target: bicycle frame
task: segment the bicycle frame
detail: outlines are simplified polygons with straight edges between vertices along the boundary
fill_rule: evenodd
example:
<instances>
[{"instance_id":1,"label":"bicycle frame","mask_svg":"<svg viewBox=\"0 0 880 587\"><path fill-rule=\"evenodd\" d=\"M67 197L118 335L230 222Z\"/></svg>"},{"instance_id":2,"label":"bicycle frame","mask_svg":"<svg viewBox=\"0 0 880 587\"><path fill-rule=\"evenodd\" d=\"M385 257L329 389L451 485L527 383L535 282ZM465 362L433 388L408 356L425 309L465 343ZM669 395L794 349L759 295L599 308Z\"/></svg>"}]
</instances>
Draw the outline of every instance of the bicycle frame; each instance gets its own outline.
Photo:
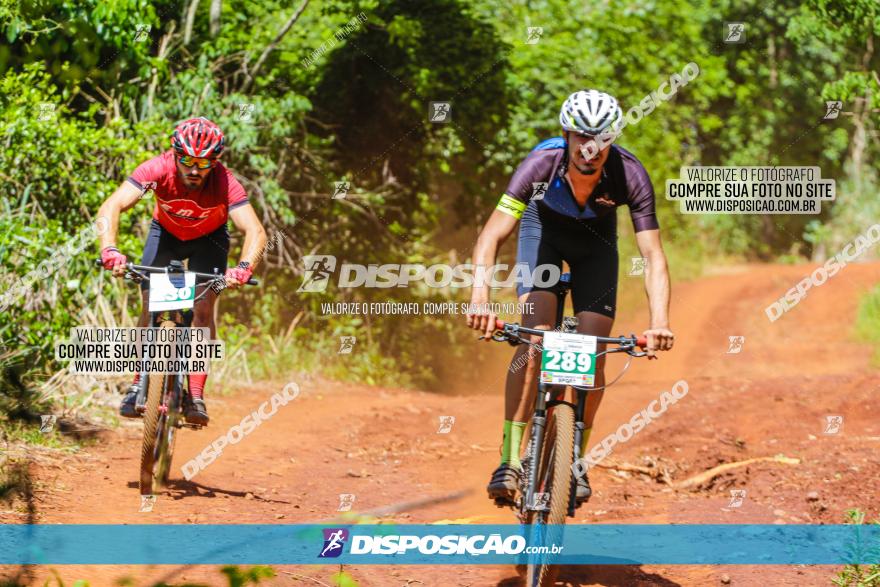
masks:
<instances>
[{"instance_id":1,"label":"bicycle frame","mask_svg":"<svg viewBox=\"0 0 880 587\"><path fill-rule=\"evenodd\" d=\"M531 459L527 492L522 497L521 511L524 513L528 511L546 511L548 507L545 503L537 504L535 500L535 493L538 486L539 462L544 449L545 432L548 410L561 403L568 403L563 400L551 399L560 393L564 393L565 386L545 384L538 381L534 413L529 444ZM571 325L563 324L564 316L564 303L570 289L570 274L562 274L560 281L553 290L557 297L556 318L553 328L568 332L574 331ZM580 442L583 436L583 417L587 390L578 389L578 401L575 410L576 427L575 436L575 461L579 458L578 454ZM572 491L568 515L574 516L574 492ZM574 489L574 479L572 483Z\"/></svg>"},{"instance_id":2,"label":"bicycle frame","mask_svg":"<svg viewBox=\"0 0 880 587\"><path fill-rule=\"evenodd\" d=\"M629 367L628 363L614 380L599 387L595 385L595 378L592 386L570 385L577 394L575 405L561 396L569 385L559 383L543 383L538 379L527 454L522 460L523 472L515 505L521 523L533 526L543 540L558 542L560 525L565 524L565 518L575 516L578 477L572 471L572 466L581 459L580 448L584 433L584 415L589 391L604 389L616 382ZM524 334L543 338L549 331L505 323L496 319L492 340L509 342L512 346L529 345L529 353L540 347ZM617 337L593 336L597 345L618 345L612 348L596 348L594 358L617 352L625 352L631 357L647 356L646 352L639 350L648 348L646 337ZM564 318L564 303L570 288L570 275L565 273L552 291L557 295L555 330L565 333L577 333L577 319ZM547 584L548 568L554 566L552 561L530 559L527 565L527 577L530 585ZM553 422L558 427L550 440L546 437L548 422ZM558 489L567 481L569 485L567 495ZM538 483L549 483L550 487L541 487ZM546 528L557 528L546 535ZM565 405L557 413L553 408ZM540 344L541 355L544 349Z\"/></svg>"},{"instance_id":3,"label":"bicycle frame","mask_svg":"<svg viewBox=\"0 0 880 587\"><path fill-rule=\"evenodd\" d=\"M178 310L165 310L157 312L151 312L148 324L152 327L158 327L163 321L171 321L175 323L177 327L189 327L192 322L192 312L182 312ZM146 403L148 380L149 374L143 370L140 374L138 386L138 393L135 406L138 412L142 412ZM176 375L175 391L183 392L184 378L186 374L180 373Z\"/></svg>"},{"instance_id":4,"label":"bicycle frame","mask_svg":"<svg viewBox=\"0 0 880 587\"><path fill-rule=\"evenodd\" d=\"M577 394L576 404L572 404L564 399L557 399L568 386L557 384L545 384L538 380L534 412L531 421L531 430L528 447L530 462L526 491L522 493L519 507L521 516L526 517L529 512L542 512L548 509L545 503L536 503L540 457L543 453L548 414L554 406L565 404L573 408L575 419L573 458L573 464L581 458L580 447L584 433L584 416L588 392L598 389L575 386L571 386ZM555 329L567 333L576 333L577 318L569 320L564 317L564 303L570 289L570 274L562 274L560 281L552 291L557 295L557 302ZM646 341L641 337L596 337L598 344L619 344L618 348L600 351L597 356L615 352L625 352L633 357L646 356L645 352L634 352L635 347L646 347ZM509 328L499 321L497 327L504 332L492 336L493 340L506 341L514 345L530 342L520 337L520 333L543 336L545 331L514 325ZM573 518L576 504L576 487L577 479L573 474L570 478L571 488L567 516Z\"/></svg>"},{"instance_id":5,"label":"bicycle frame","mask_svg":"<svg viewBox=\"0 0 880 587\"><path fill-rule=\"evenodd\" d=\"M148 325L152 327L158 327L163 321L173 321L177 327L190 327L194 317L193 310L163 310L155 312L150 312ZM143 413L146 403L149 373L141 371L138 387L138 393L135 405L138 412ZM155 273L157 268L153 267L129 264L131 273L138 276L139 280L149 280L148 273ZM184 386L186 382L185 373L178 373L175 378L173 393L181 395L178 407L183 405ZM209 278L213 280L200 285L206 288L196 299L202 298L207 292L212 283L220 275L215 267L215 274L196 273L197 276ZM167 273L184 272L184 267L180 261L172 260L166 270ZM162 408L167 410L168 402L163 397ZM197 429L201 427L182 423L180 425L190 426Z\"/></svg>"}]
</instances>

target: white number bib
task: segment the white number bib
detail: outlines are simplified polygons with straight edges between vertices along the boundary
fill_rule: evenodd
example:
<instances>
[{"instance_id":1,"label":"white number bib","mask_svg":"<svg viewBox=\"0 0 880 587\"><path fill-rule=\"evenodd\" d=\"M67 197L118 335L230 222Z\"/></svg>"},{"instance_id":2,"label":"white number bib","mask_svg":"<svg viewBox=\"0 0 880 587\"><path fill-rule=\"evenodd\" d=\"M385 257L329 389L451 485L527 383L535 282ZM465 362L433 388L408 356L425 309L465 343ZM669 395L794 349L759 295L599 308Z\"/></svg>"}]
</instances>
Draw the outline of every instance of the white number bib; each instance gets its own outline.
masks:
<instances>
[{"instance_id":1,"label":"white number bib","mask_svg":"<svg viewBox=\"0 0 880 587\"><path fill-rule=\"evenodd\" d=\"M596 336L569 333L547 332L543 338L543 345L540 376L540 382L549 384L572 385L589 387L594 385L595 377L595 357L597 350L597 340Z\"/></svg>"},{"instance_id":2,"label":"white number bib","mask_svg":"<svg viewBox=\"0 0 880 587\"><path fill-rule=\"evenodd\" d=\"M194 307L195 289L195 274L191 272L184 272L181 280L181 273L173 274L173 282L168 274L160 273L155 273L150 276L149 295L149 312L180 309L190 309Z\"/></svg>"}]
</instances>

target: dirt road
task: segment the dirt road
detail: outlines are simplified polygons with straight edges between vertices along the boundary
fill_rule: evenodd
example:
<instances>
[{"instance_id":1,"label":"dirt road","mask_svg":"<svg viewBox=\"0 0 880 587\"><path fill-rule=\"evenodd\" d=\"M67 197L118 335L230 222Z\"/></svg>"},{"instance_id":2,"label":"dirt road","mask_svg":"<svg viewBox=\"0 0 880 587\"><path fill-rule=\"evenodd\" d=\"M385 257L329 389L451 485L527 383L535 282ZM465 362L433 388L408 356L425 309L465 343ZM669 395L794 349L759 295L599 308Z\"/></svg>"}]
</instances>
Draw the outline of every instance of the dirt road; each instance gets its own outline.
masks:
<instances>
[{"instance_id":1,"label":"dirt road","mask_svg":"<svg viewBox=\"0 0 880 587\"><path fill-rule=\"evenodd\" d=\"M855 341L852 329L858 296L880 281L880 264L850 265L772 324L763 309L810 272L807 266L752 266L674 287L672 316L678 344L658 361L636 361L621 383L607 392L592 439L597 442L681 378L687 380L690 392L661 418L614 452L612 461L666 470L674 484L722 463L780 454L800 460L800 464L760 463L735 469L694 490L678 489L648 475L602 468L590 473L595 495L572 523L842 523L845 510L858 506L876 517L880 500L880 396L880 376L868 364L873 349ZM222 456L188 483L179 473L150 513L141 513L136 481L140 424L130 424L105 437L100 445L55 464L33 465L34 491L29 515L23 502L0 514L1 522L78 523L299 523L325 521L338 517L339 494L355 494L354 512L373 512L422 498L439 498L438 502L382 516L403 523L458 522L513 523L512 512L497 509L485 498L484 485L497 462L502 416L501 386L510 347L499 345L491 369L498 373L498 384L467 395L454 396L334 383L315 378L295 378L303 393L239 444L226 448ZM567 568L561 578L571 585L594 585L827 585L835 567L608 566ZM517 573L510 566L411 567L346 567L361 585L518 585ZM182 433L175 458L178 467L288 382L280 379L243 389L233 397L209 399L213 422L208 430ZM122 576L134 578L133 585L149 585L161 578L176 584L187 581L226 585L216 567L54 567L67 583L85 578L93 585L114 585ZM336 567L279 567L271 585L329 584ZM614 333L640 331L647 321L642 301L639 311L621 312ZM41 584L52 575L48 569L5 568L6 576ZM438 435L439 417L456 416L452 432ZM827 416L844 416L839 432L826 435ZM745 336L740 353L729 353L729 336ZM746 490L741 506L731 507L731 489ZM616 360L607 367L612 375L621 363ZM464 492L458 499L439 499Z\"/></svg>"}]
</instances>

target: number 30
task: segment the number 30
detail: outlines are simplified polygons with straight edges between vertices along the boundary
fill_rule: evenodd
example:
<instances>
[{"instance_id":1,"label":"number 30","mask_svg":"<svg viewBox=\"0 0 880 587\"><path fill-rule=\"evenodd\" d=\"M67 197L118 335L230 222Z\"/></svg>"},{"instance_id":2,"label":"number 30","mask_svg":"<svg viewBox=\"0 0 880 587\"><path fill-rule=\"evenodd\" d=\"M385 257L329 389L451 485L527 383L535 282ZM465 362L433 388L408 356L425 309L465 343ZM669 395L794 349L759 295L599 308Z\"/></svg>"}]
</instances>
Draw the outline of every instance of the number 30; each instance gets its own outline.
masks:
<instances>
[{"instance_id":1,"label":"number 30","mask_svg":"<svg viewBox=\"0 0 880 587\"><path fill-rule=\"evenodd\" d=\"M186 287L178 289L173 288L165 293L165 301L171 301L184 300L190 297L192 292L190 287Z\"/></svg>"}]
</instances>

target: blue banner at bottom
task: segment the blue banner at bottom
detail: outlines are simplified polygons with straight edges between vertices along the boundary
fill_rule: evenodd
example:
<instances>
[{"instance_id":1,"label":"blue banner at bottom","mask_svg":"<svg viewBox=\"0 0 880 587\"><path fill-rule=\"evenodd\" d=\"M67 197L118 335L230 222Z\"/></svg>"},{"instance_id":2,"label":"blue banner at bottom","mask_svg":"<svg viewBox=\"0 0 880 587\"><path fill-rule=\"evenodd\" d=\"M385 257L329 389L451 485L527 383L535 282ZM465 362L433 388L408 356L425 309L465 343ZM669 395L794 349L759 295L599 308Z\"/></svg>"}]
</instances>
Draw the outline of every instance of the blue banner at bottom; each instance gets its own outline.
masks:
<instances>
[{"instance_id":1,"label":"blue banner at bottom","mask_svg":"<svg viewBox=\"0 0 880 587\"><path fill-rule=\"evenodd\" d=\"M880 525L604 525L538 526L500 525L381 525L0 525L0 564L176 564L430 564L518 564L536 561L564 565L701 564L880 564Z\"/></svg>"}]
</instances>

